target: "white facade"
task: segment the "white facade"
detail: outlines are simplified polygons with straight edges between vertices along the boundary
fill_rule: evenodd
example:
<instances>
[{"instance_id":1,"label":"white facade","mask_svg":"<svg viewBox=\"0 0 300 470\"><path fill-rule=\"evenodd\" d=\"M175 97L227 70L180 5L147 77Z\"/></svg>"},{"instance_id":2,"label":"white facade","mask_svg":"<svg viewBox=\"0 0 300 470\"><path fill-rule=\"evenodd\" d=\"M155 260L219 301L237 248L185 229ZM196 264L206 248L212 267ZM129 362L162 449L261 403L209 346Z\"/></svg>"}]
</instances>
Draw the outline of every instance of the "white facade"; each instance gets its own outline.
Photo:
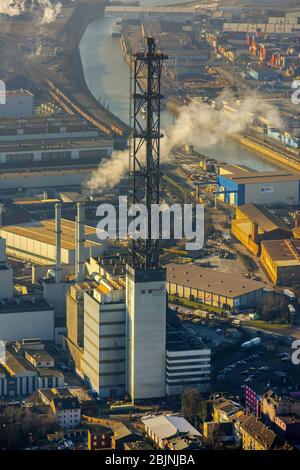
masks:
<instances>
[{"instance_id":1,"label":"white facade","mask_svg":"<svg viewBox=\"0 0 300 470\"><path fill-rule=\"evenodd\" d=\"M165 270L148 271L144 270L138 271L127 266L126 285L126 307L127 351L127 391L133 400L145 399L165 396L166 392L166 370L165 366L166 348L166 289Z\"/></svg>"},{"instance_id":2,"label":"white facade","mask_svg":"<svg viewBox=\"0 0 300 470\"><path fill-rule=\"evenodd\" d=\"M178 395L183 393L186 388L196 388L201 391L207 391L210 385L211 365L211 349L199 349L197 350L193 350L167 351L166 362L166 387L167 395Z\"/></svg>"},{"instance_id":3,"label":"white facade","mask_svg":"<svg viewBox=\"0 0 300 470\"><path fill-rule=\"evenodd\" d=\"M15 226L19 229L19 233L8 230L4 227L0 229L0 236L6 239L7 253L12 257L20 259L34 263L50 265L56 263L56 248L54 240L49 237L44 236L42 241L40 236L34 234L34 225L24 225L24 232L22 233L22 226ZM93 256L97 257L102 255L104 253L106 246L106 242L99 240L96 233L86 234L85 235L85 245L83 249L83 255L84 259L89 259L92 250ZM74 246L64 244L64 238L62 235L61 260L62 264L75 265L75 235L74 238ZM32 232L28 235L28 229ZM54 234L54 227L51 228Z\"/></svg>"},{"instance_id":4,"label":"white facade","mask_svg":"<svg viewBox=\"0 0 300 470\"><path fill-rule=\"evenodd\" d=\"M160 449L165 449L165 445L167 440L173 437L183 436L187 436L200 437L200 433L184 418L178 415L160 415L156 416L147 416L142 419L147 434L156 444Z\"/></svg>"},{"instance_id":5,"label":"white facade","mask_svg":"<svg viewBox=\"0 0 300 470\"><path fill-rule=\"evenodd\" d=\"M94 146L86 146L78 144L77 149L73 143L69 146L64 144L64 141L51 142L45 145L30 143L18 143L19 147L17 149L15 143L10 145L12 150L9 150L9 144L5 144L5 151L0 145L0 164L18 163L29 162L27 163L40 162L42 166L45 162L52 161L57 162L58 165L70 160L75 161L84 158L85 154L91 155L94 159L106 158L110 156L113 150L113 146L112 142L106 144L102 144L101 141L96 140Z\"/></svg>"},{"instance_id":6,"label":"white facade","mask_svg":"<svg viewBox=\"0 0 300 470\"><path fill-rule=\"evenodd\" d=\"M293 205L299 203L299 189L300 191L299 179L294 181L271 182L267 183L247 184L245 186L245 204L250 203L256 204L273 205L279 204L277 205L289 204Z\"/></svg>"},{"instance_id":7,"label":"white facade","mask_svg":"<svg viewBox=\"0 0 300 470\"><path fill-rule=\"evenodd\" d=\"M12 304L10 309L6 311L0 308L0 339L8 341L15 341L23 339L39 338L43 341L54 341L54 314L53 310L49 305L49 309L41 309L33 306L31 311L27 306L23 311L16 303L15 305L15 312Z\"/></svg>"},{"instance_id":8,"label":"white facade","mask_svg":"<svg viewBox=\"0 0 300 470\"><path fill-rule=\"evenodd\" d=\"M65 188L69 186L80 186L90 178L91 173L91 169L87 168L82 168L80 169L72 169L54 170L48 169L44 171L35 171L15 173L6 173L0 174L0 191L7 190L42 188L42 189L53 187Z\"/></svg>"},{"instance_id":9,"label":"white facade","mask_svg":"<svg viewBox=\"0 0 300 470\"><path fill-rule=\"evenodd\" d=\"M6 91L6 104L0 104L0 118L22 118L24 117L29 118L33 116L34 110L34 97L29 91L25 90L17 90L13 91Z\"/></svg>"},{"instance_id":10,"label":"white facade","mask_svg":"<svg viewBox=\"0 0 300 470\"><path fill-rule=\"evenodd\" d=\"M77 427L80 423L81 419L81 412L80 408L72 408L70 409L65 409L57 410L56 415L56 419L58 424L61 428L66 429Z\"/></svg>"},{"instance_id":11,"label":"white facade","mask_svg":"<svg viewBox=\"0 0 300 470\"><path fill-rule=\"evenodd\" d=\"M13 282L13 271L11 267L5 264L4 265L0 265L0 299L11 299L13 296L14 289Z\"/></svg>"},{"instance_id":12,"label":"white facade","mask_svg":"<svg viewBox=\"0 0 300 470\"><path fill-rule=\"evenodd\" d=\"M124 295L124 291L114 291L117 297L109 299L97 293L92 294L84 293L84 352L83 369L85 378L91 387L101 398L105 398L122 396L125 391L125 381L126 319Z\"/></svg>"}]
</instances>

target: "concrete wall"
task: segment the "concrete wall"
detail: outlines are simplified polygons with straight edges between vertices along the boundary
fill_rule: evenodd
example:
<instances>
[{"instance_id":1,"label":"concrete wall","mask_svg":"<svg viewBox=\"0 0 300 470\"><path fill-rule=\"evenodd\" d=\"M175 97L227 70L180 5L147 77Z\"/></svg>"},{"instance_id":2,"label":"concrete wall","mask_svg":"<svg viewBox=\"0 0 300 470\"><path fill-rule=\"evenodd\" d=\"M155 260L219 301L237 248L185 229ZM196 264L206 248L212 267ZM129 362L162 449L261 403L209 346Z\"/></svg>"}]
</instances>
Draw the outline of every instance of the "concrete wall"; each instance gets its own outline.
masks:
<instances>
[{"instance_id":1,"label":"concrete wall","mask_svg":"<svg viewBox=\"0 0 300 470\"><path fill-rule=\"evenodd\" d=\"M166 350L166 281L157 280L159 281L138 282L133 279L131 275L126 275L126 282L127 338L127 390L132 399L145 399L165 396L166 392L165 364Z\"/></svg>"},{"instance_id":2,"label":"concrete wall","mask_svg":"<svg viewBox=\"0 0 300 470\"><path fill-rule=\"evenodd\" d=\"M0 338L9 341L14 341L23 339L38 338L45 341L54 341L54 315L53 310L32 310L34 311L14 312L12 311L8 313L0 313Z\"/></svg>"},{"instance_id":3,"label":"concrete wall","mask_svg":"<svg viewBox=\"0 0 300 470\"><path fill-rule=\"evenodd\" d=\"M273 205L277 204L281 205L288 204L297 204L299 201L299 181L289 181L287 182L272 182L265 184L251 184L245 185L245 204L249 203L269 205Z\"/></svg>"},{"instance_id":4,"label":"concrete wall","mask_svg":"<svg viewBox=\"0 0 300 470\"><path fill-rule=\"evenodd\" d=\"M95 391L103 398L122 396L125 390L125 334L126 330L125 307L124 303L101 304L94 299L90 294L84 293L84 354L83 369L85 378L92 388Z\"/></svg>"},{"instance_id":5,"label":"concrete wall","mask_svg":"<svg viewBox=\"0 0 300 470\"><path fill-rule=\"evenodd\" d=\"M34 106L34 98L31 94L26 95L14 94L6 93L6 104L0 106L0 118L20 118L25 117L29 118L33 116Z\"/></svg>"}]
</instances>

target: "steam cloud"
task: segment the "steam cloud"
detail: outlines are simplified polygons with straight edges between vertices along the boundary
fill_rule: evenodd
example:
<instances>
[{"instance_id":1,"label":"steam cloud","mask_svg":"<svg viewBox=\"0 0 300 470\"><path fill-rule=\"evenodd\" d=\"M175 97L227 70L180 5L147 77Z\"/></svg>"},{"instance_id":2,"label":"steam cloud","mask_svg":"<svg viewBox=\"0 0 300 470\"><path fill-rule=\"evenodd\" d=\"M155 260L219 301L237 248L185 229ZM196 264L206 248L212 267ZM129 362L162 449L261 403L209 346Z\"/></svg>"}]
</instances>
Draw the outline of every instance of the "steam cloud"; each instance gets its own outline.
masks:
<instances>
[{"instance_id":1,"label":"steam cloud","mask_svg":"<svg viewBox=\"0 0 300 470\"><path fill-rule=\"evenodd\" d=\"M182 109L174 125L164 131L165 136L161 142L161 161L166 162L171 161L172 157L171 151L174 147L186 144L200 145L203 148L208 148L216 144L223 142L228 136L245 130L251 118L257 115L263 117L274 126L281 128L282 122L277 109L269 104L267 104L256 95L252 94L246 99L240 102L236 112L231 114L226 113L223 108L216 112L209 104L201 102L193 102ZM93 172L91 178L87 183L87 189L101 191L107 189L111 189L117 185L127 172L129 163L128 151L121 152L113 152L112 157L101 162L97 170ZM231 101L232 97L227 93L219 96L219 100L227 100Z\"/></svg>"},{"instance_id":2,"label":"steam cloud","mask_svg":"<svg viewBox=\"0 0 300 470\"><path fill-rule=\"evenodd\" d=\"M117 185L121 180L124 175L128 172L129 166L129 157L128 150L123 151L114 151L109 159L102 160L102 161L96 170L92 173L90 180L87 183L87 188L92 191L97 190L102 191L100 190L111 189Z\"/></svg>"},{"instance_id":3,"label":"steam cloud","mask_svg":"<svg viewBox=\"0 0 300 470\"><path fill-rule=\"evenodd\" d=\"M54 0L55 1L49 0L0 0L0 14L4 14L11 17L18 16L26 12L30 12L35 15L37 11L40 11L42 15L41 23L49 23L53 22L56 18L62 11L62 5L60 1Z\"/></svg>"}]
</instances>

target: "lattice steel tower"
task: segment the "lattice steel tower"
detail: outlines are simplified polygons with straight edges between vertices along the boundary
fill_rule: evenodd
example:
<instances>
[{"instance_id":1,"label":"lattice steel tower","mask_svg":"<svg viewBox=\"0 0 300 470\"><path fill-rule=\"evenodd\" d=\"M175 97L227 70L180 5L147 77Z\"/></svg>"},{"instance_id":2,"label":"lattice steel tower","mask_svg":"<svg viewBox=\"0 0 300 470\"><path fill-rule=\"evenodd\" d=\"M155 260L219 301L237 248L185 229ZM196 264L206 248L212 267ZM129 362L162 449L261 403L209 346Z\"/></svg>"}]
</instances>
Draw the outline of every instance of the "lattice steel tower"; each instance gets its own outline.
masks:
<instances>
[{"instance_id":1,"label":"lattice steel tower","mask_svg":"<svg viewBox=\"0 0 300 470\"><path fill-rule=\"evenodd\" d=\"M146 205L148 212L148 235L147 239L132 240L131 247L131 266L135 269L157 269L159 264L159 240L152 240L151 217L151 204L159 204L160 198L160 139L162 139L160 114L161 108L161 75L164 61L168 57L161 52L157 51L154 38L147 38L146 49L133 55L131 61L131 89L132 93L131 118L131 124L133 131L131 140L130 165L132 180L132 203L137 204L142 203Z\"/></svg>"}]
</instances>

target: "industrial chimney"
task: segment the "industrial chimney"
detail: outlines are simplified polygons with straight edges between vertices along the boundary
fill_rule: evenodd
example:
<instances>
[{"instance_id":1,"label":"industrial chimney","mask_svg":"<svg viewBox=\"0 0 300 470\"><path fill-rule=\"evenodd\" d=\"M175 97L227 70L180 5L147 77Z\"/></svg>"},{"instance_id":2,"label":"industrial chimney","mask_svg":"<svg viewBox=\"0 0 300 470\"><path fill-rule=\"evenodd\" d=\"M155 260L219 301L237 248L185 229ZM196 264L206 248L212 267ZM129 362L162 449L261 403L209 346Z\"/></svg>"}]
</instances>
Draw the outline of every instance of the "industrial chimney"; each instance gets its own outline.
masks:
<instances>
[{"instance_id":1,"label":"industrial chimney","mask_svg":"<svg viewBox=\"0 0 300 470\"><path fill-rule=\"evenodd\" d=\"M61 265L61 205L62 204L58 203L55 206L55 232L56 254L55 275L55 282L60 284L61 280L61 270L62 272Z\"/></svg>"},{"instance_id":2,"label":"industrial chimney","mask_svg":"<svg viewBox=\"0 0 300 470\"><path fill-rule=\"evenodd\" d=\"M84 246L84 233L85 215L84 202L78 202L77 205L76 231L76 248L75 252L76 260L75 272L76 276L76 280L79 282L83 282L85 278L85 269Z\"/></svg>"}]
</instances>

